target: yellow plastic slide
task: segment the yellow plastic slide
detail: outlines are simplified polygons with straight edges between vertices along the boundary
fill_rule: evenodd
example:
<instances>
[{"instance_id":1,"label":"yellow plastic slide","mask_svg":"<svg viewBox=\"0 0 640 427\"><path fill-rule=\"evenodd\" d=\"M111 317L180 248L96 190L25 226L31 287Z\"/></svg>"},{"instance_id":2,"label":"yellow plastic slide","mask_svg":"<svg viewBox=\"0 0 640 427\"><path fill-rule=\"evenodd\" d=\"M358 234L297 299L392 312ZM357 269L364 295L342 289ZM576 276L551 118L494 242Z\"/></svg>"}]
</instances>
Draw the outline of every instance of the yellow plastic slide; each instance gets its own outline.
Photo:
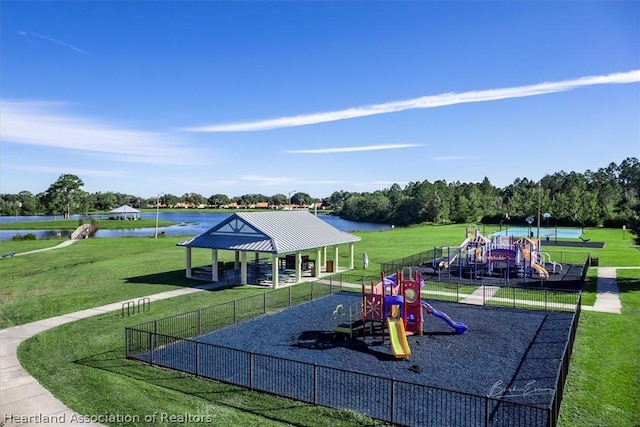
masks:
<instances>
[{"instance_id":1,"label":"yellow plastic slide","mask_svg":"<svg viewBox=\"0 0 640 427\"><path fill-rule=\"evenodd\" d=\"M411 350L408 344L404 326L402 319L396 319L388 318L387 320L389 331L390 336L391 346L393 353L396 358L408 358L411 354Z\"/></svg>"},{"instance_id":2,"label":"yellow plastic slide","mask_svg":"<svg viewBox=\"0 0 640 427\"><path fill-rule=\"evenodd\" d=\"M539 274L541 278L545 279L549 278L549 274L547 270L542 266L538 264L533 263L532 266Z\"/></svg>"}]
</instances>

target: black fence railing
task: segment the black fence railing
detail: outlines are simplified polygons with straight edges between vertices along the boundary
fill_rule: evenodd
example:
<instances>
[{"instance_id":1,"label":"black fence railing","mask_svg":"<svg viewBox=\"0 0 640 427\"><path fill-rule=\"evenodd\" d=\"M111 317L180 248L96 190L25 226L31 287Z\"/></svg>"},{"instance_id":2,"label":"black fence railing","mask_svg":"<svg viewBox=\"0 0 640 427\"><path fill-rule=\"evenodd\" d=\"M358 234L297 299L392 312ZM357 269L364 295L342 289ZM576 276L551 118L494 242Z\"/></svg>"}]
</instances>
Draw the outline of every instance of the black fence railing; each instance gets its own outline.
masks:
<instances>
[{"instance_id":1,"label":"black fence railing","mask_svg":"<svg viewBox=\"0 0 640 427\"><path fill-rule=\"evenodd\" d=\"M125 328L125 349L127 358L209 379L331 408L352 410L370 417L399 425L416 426L462 425L467 426L556 426L580 314L581 292L543 290L531 290L526 294L517 294L510 305L518 306L520 297L535 298L534 303L547 301L545 305L534 305L527 308L571 310L575 312L561 361L551 405L543 407L404 381L232 348L198 341L192 338L259 315L294 305L336 292L348 285L340 282L323 283L315 282L276 290L262 294ZM562 296L550 301L549 293Z\"/></svg>"},{"instance_id":2,"label":"black fence railing","mask_svg":"<svg viewBox=\"0 0 640 427\"><path fill-rule=\"evenodd\" d=\"M580 292L576 306L576 310L572 319L572 324L569 332L569 336L563 351L563 355L560 364L560 368L556 380L556 385L550 410L550 416L549 425L554 426L557 424L559 416L561 404L569 371L569 366L581 313L581 300L582 296Z\"/></svg>"},{"instance_id":3,"label":"black fence railing","mask_svg":"<svg viewBox=\"0 0 640 427\"><path fill-rule=\"evenodd\" d=\"M524 267L513 268L511 272L497 270L489 274L484 271L485 266L464 261L462 256L454 256L454 248L441 247L393 260L382 262L380 266L382 273L389 274L410 267L420 272L425 280L433 282L443 282L465 284L480 284L485 283L493 285L506 286L544 287L562 289L582 289L588 269L591 264L589 254L563 251L544 250L543 261L549 270L548 277L544 278L533 273L533 269Z\"/></svg>"}]
</instances>

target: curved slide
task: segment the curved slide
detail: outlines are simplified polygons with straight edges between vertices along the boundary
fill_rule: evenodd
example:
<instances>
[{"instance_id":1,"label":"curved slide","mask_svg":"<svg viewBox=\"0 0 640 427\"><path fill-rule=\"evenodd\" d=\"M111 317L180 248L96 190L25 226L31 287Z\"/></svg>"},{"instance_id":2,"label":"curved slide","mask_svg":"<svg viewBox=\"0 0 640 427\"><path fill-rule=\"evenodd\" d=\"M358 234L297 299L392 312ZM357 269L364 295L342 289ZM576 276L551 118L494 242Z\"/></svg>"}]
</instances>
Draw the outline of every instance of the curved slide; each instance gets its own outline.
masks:
<instances>
[{"instance_id":1,"label":"curved slide","mask_svg":"<svg viewBox=\"0 0 640 427\"><path fill-rule=\"evenodd\" d=\"M428 303L422 299L421 303L422 307L429 313L441 319L454 329L457 334L462 334L468 330L468 327L464 323L460 322L453 321L448 315L434 308Z\"/></svg>"},{"instance_id":2,"label":"curved slide","mask_svg":"<svg viewBox=\"0 0 640 427\"><path fill-rule=\"evenodd\" d=\"M549 274L547 270L542 266L538 264L534 263L532 263L532 268L533 268L538 272L539 276L543 279L547 279L549 278Z\"/></svg>"},{"instance_id":3,"label":"curved slide","mask_svg":"<svg viewBox=\"0 0 640 427\"><path fill-rule=\"evenodd\" d=\"M412 354L408 344L403 321L402 319L397 319L387 318L387 322L389 330L391 345L393 353L396 358L407 358Z\"/></svg>"}]
</instances>

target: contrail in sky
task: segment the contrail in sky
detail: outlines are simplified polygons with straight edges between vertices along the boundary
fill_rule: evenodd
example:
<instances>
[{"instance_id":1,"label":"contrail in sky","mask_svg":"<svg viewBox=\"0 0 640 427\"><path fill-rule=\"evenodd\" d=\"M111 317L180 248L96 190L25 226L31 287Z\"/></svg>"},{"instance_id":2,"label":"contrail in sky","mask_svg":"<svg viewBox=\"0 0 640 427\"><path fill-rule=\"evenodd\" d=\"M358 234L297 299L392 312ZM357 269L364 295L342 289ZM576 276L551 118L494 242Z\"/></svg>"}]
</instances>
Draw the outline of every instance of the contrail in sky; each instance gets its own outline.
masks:
<instances>
[{"instance_id":1,"label":"contrail in sky","mask_svg":"<svg viewBox=\"0 0 640 427\"><path fill-rule=\"evenodd\" d=\"M247 122L227 123L205 126L191 127L182 130L197 132L237 132L258 131L317 124L387 113L391 113L414 109L433 108L459 104L492 101L541 95L567 91L583 87L611 84L624 84L640 82L640 70L633 70L628 72L586 77L556 82L547 82L524 86L464 92L460 93L447 93L404 100L351 108L341 110Z\"/></svg>"},{"instance_id":2,"label":"contrail in sky","mask_svg":"<svg viewBox=\"0 0 640 427\"><path fill-rule=\"evenodd\" d=\"M326 148L318 149L308 149L288 150L284 151L285 153L306 154L319 154L334 153L357 152L368 151L383 150L418 147L422 145L419 144L386 144L382 145L357 146L351 147Z\"/></svg>"},{"instance_id":3,"label":"contrail in sky","mask_svg":"<svg viewBox=\"0 0 640 427\"><path fill-rule=\"evenodd\" d=\"M67 43L61 41L51 37L42 35L34 32L20 31L17 33L21 36L29 37L28 36L37 38L57 44L71 49L82 54L89 55L88 52L81 49L74 45Z\"/></svg>"}]
</instances>

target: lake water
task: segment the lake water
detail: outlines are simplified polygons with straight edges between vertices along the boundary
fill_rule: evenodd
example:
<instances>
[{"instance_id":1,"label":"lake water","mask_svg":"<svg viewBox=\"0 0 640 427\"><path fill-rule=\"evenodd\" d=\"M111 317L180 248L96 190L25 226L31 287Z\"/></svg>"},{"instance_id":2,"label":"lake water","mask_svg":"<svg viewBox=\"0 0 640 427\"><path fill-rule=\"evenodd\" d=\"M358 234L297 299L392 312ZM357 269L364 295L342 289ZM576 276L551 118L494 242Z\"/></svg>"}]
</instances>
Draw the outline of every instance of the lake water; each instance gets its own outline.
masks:
<instances>
[{"instance_id":1,"label":"lake water","mask_svg":"<svg viewBox=\"0 0 640 427\"><path fill-rule=\"evenodd\" d=\"M170 236L195 236L203 233L229 217L232 213L164 212L160 211L158 217L160 221L170 221L177 224L167 227L158 227L158 233ZM358 222L346 220L336 216L319 214L318 217L340 230L344 232L385 230L390 229L391 225ZM155 233L155 228L130 228L114 230L99 229L93 237L97 238L124 237L152 237ZM0 240L9 240L17 234L24 235L32 232L40 239L71 235L69 230L0 230ZM0 218L0 223L54 220L54 216L16 216L12 217L4 216ZM150 212L142 212L141 219L155 219L157 214ZM73 215L71 219L81 219L79 215ZM131 221L131 225L135 225L135 221ZM109 221L105 219L101 221Z\"/></svg>"}]
</instances>

